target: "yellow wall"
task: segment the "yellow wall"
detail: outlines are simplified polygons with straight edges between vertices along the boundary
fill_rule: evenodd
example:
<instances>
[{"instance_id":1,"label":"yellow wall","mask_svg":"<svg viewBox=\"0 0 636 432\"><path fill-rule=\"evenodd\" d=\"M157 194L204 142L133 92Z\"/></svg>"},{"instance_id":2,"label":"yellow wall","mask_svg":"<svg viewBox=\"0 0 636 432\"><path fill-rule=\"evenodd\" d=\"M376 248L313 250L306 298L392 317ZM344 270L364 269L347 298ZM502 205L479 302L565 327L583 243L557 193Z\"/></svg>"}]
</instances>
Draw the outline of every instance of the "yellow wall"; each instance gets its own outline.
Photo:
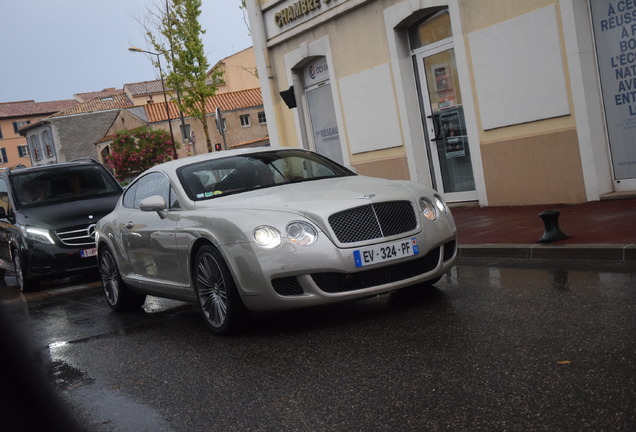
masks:
<instances>
[{"instance_id":1,"label":"yellow wall","mask_svg":"<svg viewBox=\"0 0 636 432\"><path fill-rule=\"evenodd\" d=\"M31 123L35 123L45 117L40 116L38 117L26 117L7 119L0 119L0 129L2 132L2 139L0 139L0 148L5 148L7 153L8 163L4 164L0 164L0 167L14 167L20 164L29 167L31 166L31 162L29 156L23 157L19 157L18 146L28 145L27 144L26 138L14 132L13 123L15 121L25 121L30 120Z\"/></svg>"},{"instance_id":2,"label":"yellow wall","mask_svg":"<svg viewBox=\"0 0 636 432\"><path fill-rule=\"evenodd\" d=\"M481 143L481 148L489 205L497 206L569 203L585 202L586 198L578 147L578 139L575 129L566 129L559 131L553 131L541 134L537 133L523 137L519 136L510 139Z\"/></svg>"},{"instance_id":3,"label":"yellow wall","mask_svg":"<svg viewBox=\"0 0 636 432\"><path fill-rule=\"evenodd\" d=\"M475 115L479 131L479 137L484 174L489 205L522 205L546 203L577 203L586 201L584 182L574 114L489 130L482 130L479 110L476 109ZM549 5L555 5L559 18L557 22L561 25L559 2L548 0L509 0L505 2L494 0L463 0L460 7L471 76L473 80L472 61L468 34L472 32L524 14ZM564 74L570 107L570 113L574 113L562 28L559 28ZM479 100L474 86L472 86L475 106L479 107Z\"/></svg>"},{"instance_id":4,"label":"yellow wall","mask_svg":"<svg viewBox=\"0 0 636 432\"><path fill-rule=\"evenodd\" d=\"M253 47L250 47L220 61L218 65L224 72L224 83L217 88L217 94L232 92L256 88L260 88L260 84L256 70L256 62Z\"/></svg>"}]
</instances>

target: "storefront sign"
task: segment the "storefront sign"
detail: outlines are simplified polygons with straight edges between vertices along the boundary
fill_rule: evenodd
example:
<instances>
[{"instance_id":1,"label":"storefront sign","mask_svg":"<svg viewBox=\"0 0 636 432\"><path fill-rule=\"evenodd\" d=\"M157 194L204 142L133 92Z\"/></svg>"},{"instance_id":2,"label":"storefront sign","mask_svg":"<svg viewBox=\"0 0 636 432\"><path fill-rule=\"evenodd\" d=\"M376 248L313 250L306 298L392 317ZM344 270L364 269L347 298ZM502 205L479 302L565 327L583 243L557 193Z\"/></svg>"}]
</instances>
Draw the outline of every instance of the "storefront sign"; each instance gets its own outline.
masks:
<instances>
[{"instance_id":1,"label":"storefront sign","mask_svg":"<svg viewBox=\"0 0 636 432\"><path fill-rule=\"evenodd\" d=\"M295 20L304 16L321 7L321 0L299 0L292 4L282 9L275 13L274 18L276 24L280 27L291 23ZM329 1L325 1L327 4Z\"/></svg>"},{"instance_id":2,"label":"storefront sign","mask_svg":"<svg viewBox=\"0 0 636 432\"><path fill-rule=\"evenodd\" d=\"M623 179L636 178L636 0L610 0L598 1L590 1L592 13L606 118L615 178L618 180Z\"/></svg>"},{"instance_id":3,"label":"storefront sign","mask_svg":"<svg viewBox=\"0 0 636 432\"><path fill-rule=\"evenodd\" d=\"M329 79L329 75L328 66L327 62L326 57L321 57L314 61L304 68L304 88L309 87Z\"/></svg>"},{"instance_id":4,"label":"storefront sign","mask_svg":"<svg viewBox=\"0 0 636 432\"><path fill-rule=\"evenodd\" d=\"M282 6L277 6L269 10L265 11L264 16L267 38L269 39L283 32L311 19L320 14L326 11L331 7L347 0L292 0L283 2Z\"/></svg>"}]
</instances>

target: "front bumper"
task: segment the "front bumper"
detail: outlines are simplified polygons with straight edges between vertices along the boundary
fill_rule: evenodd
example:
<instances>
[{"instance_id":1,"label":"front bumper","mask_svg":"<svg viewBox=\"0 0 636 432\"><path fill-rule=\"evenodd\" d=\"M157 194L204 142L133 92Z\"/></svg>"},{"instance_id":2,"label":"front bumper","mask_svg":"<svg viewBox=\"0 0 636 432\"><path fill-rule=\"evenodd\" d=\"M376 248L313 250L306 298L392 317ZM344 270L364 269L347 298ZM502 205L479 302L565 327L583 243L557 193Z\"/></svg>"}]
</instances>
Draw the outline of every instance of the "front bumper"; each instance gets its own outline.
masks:
<instances>
[{"instance_id":1,"label":"front bumper","mask_svg":"<svg viewBox=\"0 0 636 432\"><path fill-rule=\"evenodd\" d=\"M283 310L332 303L345 300L365 297L392 291L438 278L450 270L456 261L457 251L455 230L446 225L449 230L421 233L403 239L416 238L420 254L362 267L355 267L353 252L356 248L338 248L323 235L320 242L310 248L294 248L286 244L276 253L260 251L240 245L231 246L228 254L240 294L246 307L253 311L263 312Z\"/></svg>"},{"instance_id":2,"label":"front bumper","mask_svg":"<svg viewBox=\"0 0 636 432\"><path fill-rule=\"evenodd\" d=\"M87 246L79 248L63 248L56 245L33 243L27 249L22 252L25 265L24 271L26 276L31 279L40 278L44 276L62 276L89 271L97 269L97 256L84 256L86 251L90 251L94 247Z\"/></svg>"}]
</instances>

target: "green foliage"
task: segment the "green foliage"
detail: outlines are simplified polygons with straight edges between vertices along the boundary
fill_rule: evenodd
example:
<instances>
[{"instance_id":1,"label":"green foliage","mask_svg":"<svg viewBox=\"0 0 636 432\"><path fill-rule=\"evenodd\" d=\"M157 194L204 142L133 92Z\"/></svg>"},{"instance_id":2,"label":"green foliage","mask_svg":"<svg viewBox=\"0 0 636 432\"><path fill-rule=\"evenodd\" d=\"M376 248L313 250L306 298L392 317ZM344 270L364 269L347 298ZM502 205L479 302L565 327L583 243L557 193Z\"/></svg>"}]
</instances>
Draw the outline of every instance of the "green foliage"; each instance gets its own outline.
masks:
<instances>
[{"instance_id":1,"label":"green foliage","mask_svg":"<svg viewBox=\"0 0 636 432\"><path fill-rule=\"evenodd\" d=\"M117 132L110 147L110 153L106 158L107 164L114 170L116 178L121 182L144 171L156 165L174 158L174 145L169 132L143 127L133 131L123 130Z\"/></svg>"},{"instance_id":2,"label":"green foliage","mask_svg":"<svg viewBox=\"0 0 636 432\"><path fill-rule=\"evenodd\" d=\"M217 87L222 81L222 73L215 71L208 75L210 67L205 52L201 36L206 33L199 23L199 17L201 13L201 0L170 0L170 6L162 16L158 29L161 36L155 35L148 31L147 37L157 51L162 53L168 62L168 72L166 76L166 86L177 91L180 97L174 101L186 116L196 118L202 123L206 137L206 141L210 142L206 117L207 113L205 104L206 100L215 95Z\"/></svg>"}]
</instances>

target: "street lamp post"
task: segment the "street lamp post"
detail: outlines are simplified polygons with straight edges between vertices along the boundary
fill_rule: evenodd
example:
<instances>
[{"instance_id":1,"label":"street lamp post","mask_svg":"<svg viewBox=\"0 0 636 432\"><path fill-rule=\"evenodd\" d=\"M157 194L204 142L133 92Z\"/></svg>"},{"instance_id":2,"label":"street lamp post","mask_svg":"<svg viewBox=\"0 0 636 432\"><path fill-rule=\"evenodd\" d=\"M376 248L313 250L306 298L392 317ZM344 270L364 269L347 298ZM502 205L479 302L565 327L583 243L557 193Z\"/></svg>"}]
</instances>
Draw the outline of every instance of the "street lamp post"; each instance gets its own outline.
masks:
<instances>
[{"instance_id":1,"label":"street lamp post","mask_svg":"<svg viewBox=\"0 0 636 432\"><path fill-rule=\"evenodd\" d=\"M152 52L133 46L128 48L129 51L134 52L144 53L157 56L158 66L160 74L161 81L164 98L164 102L168 123L173 146L174 154L174 158L178 159L176 144L173 131L169 108L167 95L160 60L160 53L156 53Z\"/></svg>"}]
</instances>

